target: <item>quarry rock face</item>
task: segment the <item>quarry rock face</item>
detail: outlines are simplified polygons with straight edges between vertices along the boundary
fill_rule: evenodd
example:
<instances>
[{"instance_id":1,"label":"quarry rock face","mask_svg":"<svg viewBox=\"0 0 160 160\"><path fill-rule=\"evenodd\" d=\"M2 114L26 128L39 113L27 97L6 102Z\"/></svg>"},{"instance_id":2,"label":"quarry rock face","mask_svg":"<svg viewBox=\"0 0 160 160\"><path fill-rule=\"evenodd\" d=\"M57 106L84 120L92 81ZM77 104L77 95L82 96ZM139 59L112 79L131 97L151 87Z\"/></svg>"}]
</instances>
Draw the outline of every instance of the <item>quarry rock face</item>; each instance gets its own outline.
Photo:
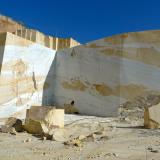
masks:
<instances>
[{"instance_id":1,"label":"quarry rock face","mask_svg":"<svg viewBox=\"0 0 160 160\"><path fill-rule=\"evenodd\" d=\"M17 22L8 17L0 15L0 32L15 32L16 30L20 30L25 28L23 25L23 24Z\"/></svg>"},{"instance_id":2,"label":"quarry rock face","mask_svg":"<svg viewBox=\"0 0 160 160\"><path fill-rule=\"evenodd\" d=\"M0 34L0 65L1 63L0 72L0 92L3 93L0 99L0 117L7 117L12 116L14 117L25 118L26 110L33 104L42 105L43 94L43 90L47 89L50 86L47 83L44 85L45 80L55 55L55 51L22 38L14 35L15 34L9 33L4 33Z\"/></svg>"},{"instance_id":3,"label":"quarry rock face","mask_svg":"<svg viewBox=\"0 0 160 160\"><path fill-rule=\"evenodd\" d=\"M102 39L69 49L60 51L57 52L55 63L53 63L48 74L49 75L54 74L54 76L48 76L46 79L46 83L52 82L49 93L53 95L53 98L56 105L61 106L71 103L73 100L78 113L102 116L111 116L116 115L118 106L137 97L143 97L150 92L155 93L160 93L160 85L159 81L160 77L160 34L160 30L154 31L134 32L117 35ZM48 93L44 91L42 95L47 95Z\"/></svg>"},{"instance_id":4,"label":"quarry rock face","mask_svg":"<svg viewBox=\"0 0 160 160\"><path fill-rule=\"evenodd\" d=\"M114 36L102 39L79 46L67 49L57 51L36 43L32 41L8 32L0 34L0 92L2 93L0 97L0 118L12 116L21 118L24 117L26 109L29 109L31 105L57 106L66 109L66 113L76 113L100 116L113 116L117 115L117 111L119 106L137 97L143 97L149 92L156 93L160 93L160 82L159 84L160 74L160 33L159 29L154 31L134 32Z\"/></svg>"},{"instance_id":5,"label":"quarry rock face","mask_svg":"<svg viewBox=\"0 0 160 160\"><path fill-rule=\"evenodd\" d=\"M144 117L144 124L145 128L153 129L160 128L160 115L159 117L160 113L160 103L158 104L148 108L145 108Z\"/></svg>"},{"instance_id":6,"label":"quarry rock face","mask_svg":"<svg viewBox=\"0 0 160 160\"><path fill-rule=\"evenodd\" d=\"M24 127L27 132L34 134L41 134L45 133L45 134L49 133L50 130L58 127L61 128L65 127L64 126L64 110L62 109L55 109L54 107L42 106L32 106L31 108L27 110L26 115L25 123Z\"/></svg>"},{"instance_id":7,"label":"quarry rock face","mask_svg":"<svg viewBox=\"0 0 160 160\"><path fill-rule=\"evenodd\" d=\"M36 43L52 49L54 50L58 50L62 49L69 48L80 45L80 43L72 38L62 38L50 36L46 35L42 33L37 30L31 29L24 26L21 22L17 22L15 21L11 18L1 15L0 16L0 33L2 33L9 32L14 34L27 40L29 40L33 42L34 43Z\"/></svg>"}]
</instances>

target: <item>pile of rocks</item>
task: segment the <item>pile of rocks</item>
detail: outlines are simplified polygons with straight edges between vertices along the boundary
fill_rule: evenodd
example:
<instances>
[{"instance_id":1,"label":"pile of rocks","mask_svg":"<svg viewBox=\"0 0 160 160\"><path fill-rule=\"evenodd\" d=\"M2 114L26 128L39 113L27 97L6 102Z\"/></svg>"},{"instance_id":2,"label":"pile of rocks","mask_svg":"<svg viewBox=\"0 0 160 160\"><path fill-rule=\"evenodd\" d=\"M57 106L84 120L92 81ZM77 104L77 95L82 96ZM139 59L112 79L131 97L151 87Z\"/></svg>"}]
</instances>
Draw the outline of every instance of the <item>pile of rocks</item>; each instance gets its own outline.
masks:
<instances>
[{"instance_id":1,"label":"pile of rocks","mask_svg":"<svg viewBox=\"0 0 160 160\"><path fill-rule=\"evenodd\" d=\"M39 137L42 140L51 140L61 142L65 145L69 146L73 146L82 147L85 142L90 142L107 140L108 138L107 133L106 131L111 128L104 128L99 122L95 122L91 121L90 123L83 122L74 124L75 123L68 124L68 125L64 127L64 109L56 109L53 107L36 106L32 106L31 108L26 111L26 118L24 122L22 122L22 120L12 117L7 120L5 124L1 128L1 132L6 133L15 134L16 136L17 132L21 132L25 131L29 133ZM28 143L29 140L24 141Z\"/></svg>"},{"instance_id":2,"label":"pile of rocks","mask_svg":"<svg viewBox=\"0 0 160 160\"><path fill-rule=\"evenodd\" d=\"M157 104L160 103L160 95L158 94L152 93L151 93L147 94L148 95L142 97L138 97L132 100L133 101L128 101L120 106L119 109L119 116L121 120L132 121L143 121L144 117L144 112L145 108L147 108Z\"/></svg>"},{"instance_id":3,"label":"pile of rocks","mask_svg":"<svg viewBox=\"0 0 160 160\"><path fill-rule=\"evenodd\" d=\"M22 120L12 117L8 118L4 125L2 125L0 131L4 133L8 133L15 134L18 132L20 132L27 131L28 133L35 134L43 136L43 135L47 135L51 132L50 131L56 128L63 128L64 126L64 110L62 109L55 109L54 107L42 106L32 106L31 108L26 111L26 118L24 123L23 125Z\"/></svg>"},{"instance_id":4,"label":"pile of rocks","mask_svg":"<svg viewBox=\"0 0 160 160\"><path fill-rule=\"evenodd\" d=\"M9 117L5 123L5 125L2 125L0 129L0 131L4 133L8 133L16 135L17 132L23 132L24 130L22 123L22 120L18 119L14 117L10 117L10 119Z\"/></svg>"}]
</instances>

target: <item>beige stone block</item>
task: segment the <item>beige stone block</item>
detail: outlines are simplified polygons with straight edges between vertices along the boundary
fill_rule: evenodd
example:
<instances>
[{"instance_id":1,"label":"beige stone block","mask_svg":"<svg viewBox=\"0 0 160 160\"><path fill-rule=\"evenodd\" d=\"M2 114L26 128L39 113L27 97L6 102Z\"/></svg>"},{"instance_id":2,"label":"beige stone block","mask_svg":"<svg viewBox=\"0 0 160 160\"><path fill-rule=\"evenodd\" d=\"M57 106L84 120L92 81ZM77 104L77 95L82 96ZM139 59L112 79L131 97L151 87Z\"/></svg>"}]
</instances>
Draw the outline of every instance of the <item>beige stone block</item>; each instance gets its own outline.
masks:
<instances>
[{"instance_id":1,"label":"beige stone block","mask_svg":"<svg viewBox=\"0 0 160 160\"><path fill-rule=\"evenodd\" d=\"M55 109L54 107L42 106L32 106L31 108L27 110L26 114L25 127L24 127L29 133L38 134L47 133L51 130L58 127L61 128L65 127L64 126L64 109Z\"/></svg>"},{"instance_id":2,"label":"beige stone block","mask_svg":"<svg viewBox=\"0 0 160 160\"><path fill-rule=\"evenodd\" d=\"M49 132L48 126L43 122L42 121L38 121L30 119L28 119L26 124L25 122L24 128L28 133L35 134L40 134L40 135L44 134L48 134Z\"/></svg>"},{"instance_id":3,"label":"beige stone block","mask_svg":"<svg viewBox=\"0 0 160 160\"><path fill-rule=\"evenodd\" d=\"M145 128L153 129L160 128L160 103L158 104L148 108L147 107L145 108L144 117L144 124Z\"/></svg>"}]
</instances>

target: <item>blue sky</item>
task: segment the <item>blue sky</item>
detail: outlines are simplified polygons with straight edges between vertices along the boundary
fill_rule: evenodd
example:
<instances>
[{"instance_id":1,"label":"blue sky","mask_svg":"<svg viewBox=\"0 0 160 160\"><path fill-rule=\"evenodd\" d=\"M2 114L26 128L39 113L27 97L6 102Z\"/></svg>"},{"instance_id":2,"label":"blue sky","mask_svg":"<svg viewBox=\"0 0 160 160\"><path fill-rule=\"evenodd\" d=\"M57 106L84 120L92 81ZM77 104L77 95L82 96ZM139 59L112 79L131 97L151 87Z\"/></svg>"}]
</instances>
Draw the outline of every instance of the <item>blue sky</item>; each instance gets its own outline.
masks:
<instances>
[{"instance_id":1,"label":"blue sky","mask_svg":"<svg viewBox=\"0 0 160 160\"><path fill-rule=\"evenodd\" d=\"M37 29L45 33L50 35L54 35L62 37L72 37L83 43L94 40L109 36L115 34L132 31L138 31L154 29L160 29L160 0L0 0L0 13L5 15L10 16L14 19L22 22L29 27Z\"/></svg>"}]
</instances>

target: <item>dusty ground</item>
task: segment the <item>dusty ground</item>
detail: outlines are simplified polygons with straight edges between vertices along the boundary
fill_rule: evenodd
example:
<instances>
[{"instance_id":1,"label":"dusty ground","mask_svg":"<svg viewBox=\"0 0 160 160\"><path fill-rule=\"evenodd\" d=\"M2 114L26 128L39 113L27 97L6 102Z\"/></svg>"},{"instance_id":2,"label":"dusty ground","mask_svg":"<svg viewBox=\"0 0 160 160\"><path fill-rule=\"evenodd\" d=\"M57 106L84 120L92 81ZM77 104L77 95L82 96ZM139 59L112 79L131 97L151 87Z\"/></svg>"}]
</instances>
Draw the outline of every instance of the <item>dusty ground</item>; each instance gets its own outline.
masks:
<instances>
[{"instance_id":1,"label":"dusty ground","mask_svg":"<svg viewBox=\"0 0 160 160\"><path fill-rule=\"evenodd\" d=\"M97 126L103 127L108 138L99 140L91 141L85 141L81 147L72 146L68 145L64 145L63 142L59 142L47 140L41 140L41 139L26 133L19 133L16 135L12 135L5 133L0 133L0 160L38 160L83 160L87 159L108 160L160 160L160 130L148 130L138 126L142 125L136 122L131 124L124 122L120 122L114 118L106 118L90 117L74 115L66 115L65 120L67 132L64 133L70 133L70 137L77 135L83 135L86 133L91 133L97 129ZM4 122L1 120L1 124Z\"/></svg>"}]
</instances>

